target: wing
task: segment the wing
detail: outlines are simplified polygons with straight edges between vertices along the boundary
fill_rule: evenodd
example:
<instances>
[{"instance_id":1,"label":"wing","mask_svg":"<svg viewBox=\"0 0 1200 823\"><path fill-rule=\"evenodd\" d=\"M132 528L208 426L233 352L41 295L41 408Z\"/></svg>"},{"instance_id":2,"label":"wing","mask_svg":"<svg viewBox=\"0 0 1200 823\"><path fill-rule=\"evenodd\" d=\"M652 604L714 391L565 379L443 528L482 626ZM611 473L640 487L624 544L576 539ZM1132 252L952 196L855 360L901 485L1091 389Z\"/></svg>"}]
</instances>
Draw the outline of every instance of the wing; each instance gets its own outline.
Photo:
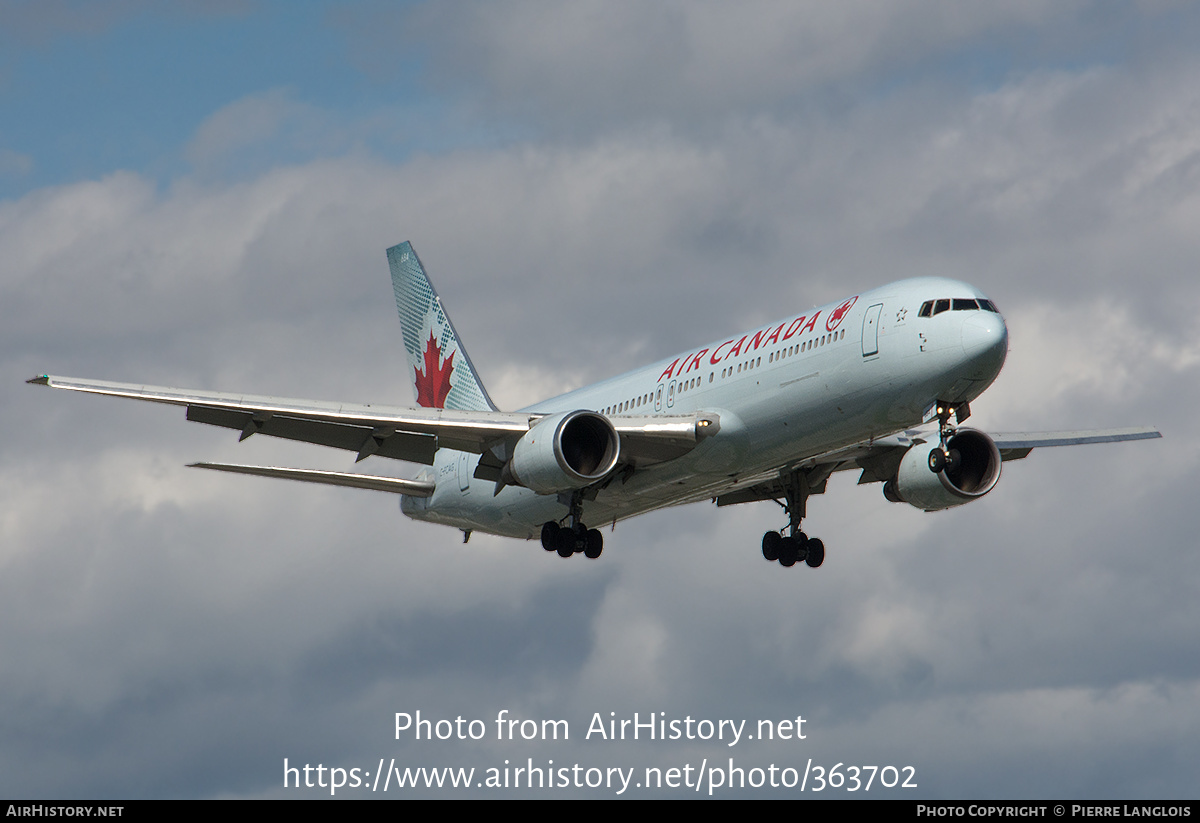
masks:
<instances>
[{"instance_id":1,"label":"wing","mask_svg":"<svg viewBox=\"0 0 1200 823\"><path fill-rule=\"evenodd\" d=\"M785 498L784 479L794 471L802 473L807 479L810 494L823 494L829 476L838 471L861 470L858 483L886 482L894 476L905 452L914 445L937 439L937 432L915 429L867 441L800 461L780 472L778 476L759 480L751 485L719 495L716 500L718 506ZM999 433L990 435L1000 452L1002 460L1006 462L1025 458L1035 448L1106 443L1161 438L1161 433L1153 427L1133 427L1117 429L1021 433Z\"/></svg>"},{"instance_id":2,"label":"wing","mask_svg":"<svg viewBox=\"0 0 1200 823\"><path fill-rule=\"evenodd\" d=\"M459 410L361 405L264 396L233 394L43 375L26 382L62 389L186 407L186 419L238 430L242 439L258 434L323 445L357 453L357 460L376 455L430 466L439 447L501 457L544 415L539 413ZM632 464L670 459L691 450L701 438L720 430L712 415L615 418L611 418L620 440L622 461Z\"/></svg>"},{"instance_id":3,"label":"wing","mask_svg":"<svg viewBox=\"0 0 1200 823\"><path fill-rule=\"evenodd\" d=\"M1120 429L1067 431L1034 433L993 433L992 438L1000 450L1003 460L1010 461L1025 458L1033 448L1106 443L1161 438L1161 433L1153 427L1135 427Z\"/></svg>"}]
</instances>

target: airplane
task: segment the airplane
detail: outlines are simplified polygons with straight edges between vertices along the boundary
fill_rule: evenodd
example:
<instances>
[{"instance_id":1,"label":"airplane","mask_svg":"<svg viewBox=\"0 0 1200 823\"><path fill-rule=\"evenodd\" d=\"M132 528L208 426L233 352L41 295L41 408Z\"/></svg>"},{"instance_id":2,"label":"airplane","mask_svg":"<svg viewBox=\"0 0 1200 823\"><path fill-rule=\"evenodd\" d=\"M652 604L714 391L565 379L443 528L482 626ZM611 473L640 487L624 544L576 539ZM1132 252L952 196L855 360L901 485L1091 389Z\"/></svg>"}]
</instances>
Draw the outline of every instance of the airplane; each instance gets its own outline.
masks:
<instances>
[{"instance_id":1,"label":"airplane","mask_svg":"<svg viewBox=\"0 0 1200 823\"><path fill-rule=\"evenodd\" d=\"M825 557L824 542L801 531L809 496L823 494L833 472L859 470L858 484L881 483L885 499L933 512L976 501L997 486L1003 462L1025 458L1033 448L1161 438L1153 427L992 435L960 425L970 416L970 406L998 376L1008 353L1008 326L993 302L969 284L941 278L907 279L786 317L514 412L501 412L493 403L412 246L407 241L386 250L417 408L362 405L170 388L43 375L26 382L62 389L183 406L188 420L238 430L240 441L257 434L323 445L356 453L356 463L374 455L424 465L414 479L307 469L201 462L198 468L396 493L405 516L461 529L465 543L474 531L539 541L547 552L598 558L604 536L589 524L612 524L653 510L707 500L723 506L773 500L784 508L788 525L765 533L760 547L765 560L819 568Z\"/></svg>"}]
</instances>

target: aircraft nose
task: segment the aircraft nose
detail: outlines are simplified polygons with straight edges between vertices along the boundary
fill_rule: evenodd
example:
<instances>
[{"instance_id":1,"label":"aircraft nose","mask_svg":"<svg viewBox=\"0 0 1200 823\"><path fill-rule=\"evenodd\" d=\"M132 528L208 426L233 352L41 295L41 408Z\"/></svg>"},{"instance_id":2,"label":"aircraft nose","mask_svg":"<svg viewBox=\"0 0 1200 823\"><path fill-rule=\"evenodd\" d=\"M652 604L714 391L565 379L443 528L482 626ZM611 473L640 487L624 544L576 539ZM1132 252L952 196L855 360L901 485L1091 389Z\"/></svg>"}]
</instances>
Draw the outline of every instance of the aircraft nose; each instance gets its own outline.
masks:
<instances>
[{"instance_id":1,"label":"aircraft nose","mask_svg":"<svg viewBox=\"0 0 1200 823\"><path fill-rule=\"evenodd\" d=\"M961 340L963 351L974 372L972 379L993 379L999 372L1007 355L1008 339L1007 329L1001 314L981 311L972 313L964 318L961 329Z\"/></svg>"}]
</instances>

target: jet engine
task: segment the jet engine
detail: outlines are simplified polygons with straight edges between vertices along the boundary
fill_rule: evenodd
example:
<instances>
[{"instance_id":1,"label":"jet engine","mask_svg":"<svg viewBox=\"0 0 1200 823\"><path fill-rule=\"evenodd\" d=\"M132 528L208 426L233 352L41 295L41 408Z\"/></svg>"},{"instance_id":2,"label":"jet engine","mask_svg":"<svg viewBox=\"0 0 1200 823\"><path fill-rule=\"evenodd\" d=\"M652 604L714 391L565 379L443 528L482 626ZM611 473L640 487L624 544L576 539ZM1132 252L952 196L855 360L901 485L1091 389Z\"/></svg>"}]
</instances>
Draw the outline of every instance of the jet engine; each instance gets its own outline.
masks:
<instances>
[{"instance_id":1,"label":"jet engine","mask_svg":"<svg viewBox=\"0 0 1200 823\"><path fill-rule=\"evenodd\" d=\"M884 485L884 495L893 502L903 502L927 511L944 509L964 504L983 496L995 486L1001 473L1001 456L997 447L990 437L978 430L962 428L947 439L948 459L944 468L936 473L930 470L930 453L940 447L937 441L912 446L903 456L895 477Z\"/></svg>"},{"instance_id":2,"label":"jet engine","mask_svg":"<svg viewBox=\"0 0 1200 823\"><path fill-rule=\"evenodd\" d=\"M515 445L507 471L517 483L542 495L584 487L605 477L615 466L619 457L620 443L615 428L607 418L593 412L579 410L546 416L538 421Z\"/></svg>"}]
</instances>

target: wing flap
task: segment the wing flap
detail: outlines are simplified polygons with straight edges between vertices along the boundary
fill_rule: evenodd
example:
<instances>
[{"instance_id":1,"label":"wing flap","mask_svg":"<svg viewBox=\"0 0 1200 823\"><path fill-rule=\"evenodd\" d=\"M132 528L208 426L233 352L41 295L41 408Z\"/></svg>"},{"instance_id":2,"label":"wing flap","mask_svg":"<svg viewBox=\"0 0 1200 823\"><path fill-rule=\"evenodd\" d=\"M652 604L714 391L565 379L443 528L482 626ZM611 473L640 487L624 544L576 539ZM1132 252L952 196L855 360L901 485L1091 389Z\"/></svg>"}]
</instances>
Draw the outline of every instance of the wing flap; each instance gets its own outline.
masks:
<instances>
[{"instance_id":1,"label":"wing flap","mask_svg":"<svg viewBox=\"0 0 1200 823\"><path fill-rule=\"evenodd\" d=\"M439 439L436 435L387 430L381 434L371 427L329 423L322 421L276 415L256 420L253 413L203 406L189 405L186 414L187 420L243 431L243 438L255 433L362 453L365 449L370 454L432 466Z\"/></svg>"}]
</instances>

